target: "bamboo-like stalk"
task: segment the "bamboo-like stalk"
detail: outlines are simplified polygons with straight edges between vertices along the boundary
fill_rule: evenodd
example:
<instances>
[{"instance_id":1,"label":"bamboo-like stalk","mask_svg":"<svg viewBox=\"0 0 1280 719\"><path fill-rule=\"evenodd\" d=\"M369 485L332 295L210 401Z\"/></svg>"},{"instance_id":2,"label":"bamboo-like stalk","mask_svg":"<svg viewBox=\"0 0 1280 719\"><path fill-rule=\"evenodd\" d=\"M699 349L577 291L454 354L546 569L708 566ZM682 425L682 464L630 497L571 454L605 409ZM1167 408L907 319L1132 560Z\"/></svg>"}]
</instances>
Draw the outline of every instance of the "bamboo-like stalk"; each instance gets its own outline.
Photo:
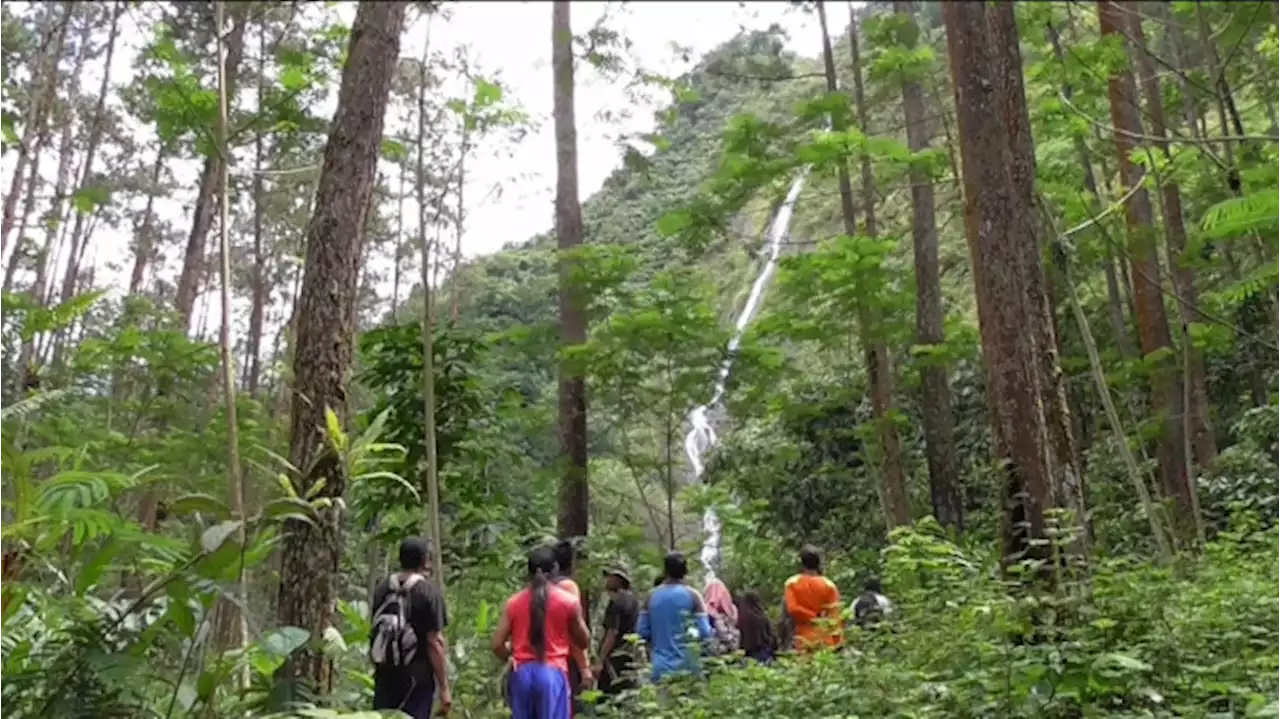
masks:
<instances>
[{"instance_id":1,"label":"bamboo-like stalk","mask_svg":"<svg viewBox=\"0 0 1280 719\"><path fill-rule=\"evenodd\" d=\"M426 123L425 113L426 109L427 56L425 52L419 68L417 155L415 180L419 210L418 237L422 255L421 276L423 288L423 306L421 320L424 358L423 363L424 427L426 450L426 479L428 499L428 518L432 547L433 576L442 592L445 586L442 550L442 534L439 509L439 482L437 462L437 443L435 416L434 357L434 294L431 267L432 249L427 232L427 215L424 170L424 150Z\"/></svg>"},{"instance_id":2,"label":"bamboo-like stalk","mask_svg":"<svg viewBox=\"0 0 1280 719\"><path fill-rule=\"evenodd\" d=\"M1059 258L1059 268L1062 273L1064 289L1089 360L1091 373L1106 416L1131 481L1149 522L1150 528L1159 550L1162 563L1172 567L1174 556L1168 537L1161 525L1159 511L1153 501L1136 458L1129 446L1127 437L1115 406L1095 342L1085 314L1079 301L1070 271L1070 264L1065 256L1064 239L1049 213L1044 212L1055 235L1053 254ZM1042 212L1044 206L1041 200Z\"/></svg>"},{"instance_id":3,"label":"bamboo-like stalk","mask_svg":"<svg viewBox=\"0 0 1280 719\"><path fill-rule=\"evenodd\" d=\"M229 234L229 162L221 162L219 169L220 215L219 222L221 315L220 344L227 423L229 491L233 517L240 522L235 535L242 551L232 601L222 600L223 619L220 635L223 648L242 647L247 643L247 628L243 614L247 599L247 590L244 571L244 550L247 540L244 489L239 457L235 373L231 334L231 268ZM217 43L219 111L215 132L220 152L227 153L228 119L228 102L225 42L225 2L216 2L215 7L216 39ZM248 674L243 672L240 677L241 686L247 686Z\"/></svg>"}]
</instances>

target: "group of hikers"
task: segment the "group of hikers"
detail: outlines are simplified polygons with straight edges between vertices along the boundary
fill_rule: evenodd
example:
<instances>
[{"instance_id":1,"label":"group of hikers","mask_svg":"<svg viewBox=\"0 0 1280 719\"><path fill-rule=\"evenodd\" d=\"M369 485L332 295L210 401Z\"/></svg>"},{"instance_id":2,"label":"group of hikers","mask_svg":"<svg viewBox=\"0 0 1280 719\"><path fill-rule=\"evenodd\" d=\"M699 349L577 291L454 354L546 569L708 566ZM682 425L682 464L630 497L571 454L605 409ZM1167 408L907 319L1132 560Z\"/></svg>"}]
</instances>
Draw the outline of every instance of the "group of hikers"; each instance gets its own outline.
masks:
<instances>
[{"instance_id":1,"label":"group of hikers","mask_svg":"<svg viewBox=\"0 0 1280 719\"><path fill-rule=\"evenodd\" d=\"M595 663L589 658L591 637L578 584L574 581L575 551L570 542L532 548L527 557L525 587L508 598L492 640L492 652L507 666L506 692L513 719L568 719L575 714L576 695L594 684L606 699L636 686L646 650L654 683L676 675L702 676L701 656L729 656L741 651L742 660L769 664L781 650L808 653L823 648L838 649L844 641L843 607L837 585L823 574L821 550L809 545L800 550L800 572L785 581L782 620L773 624L757 591L744 590L736 600L724 582L712 577L701 592L686 583L689 567L683 555L674 551L665 557L661 574L643 602L633 591L628 569L618 564L603 570L608 598ZM374 709L398 709L416 719L430 718L438 688L439 714L447 714L452 706L443 631L447 623L445 604L437 584L427 580L427 545L413 537L400 544L400 570L374 589L370 656L374 664ZM851 607L854 622L866 627L892 614L893 608L876 579L870 579ZM644 640L645 651L625 639L634 633Z\"/></svg>"}]
</instances>

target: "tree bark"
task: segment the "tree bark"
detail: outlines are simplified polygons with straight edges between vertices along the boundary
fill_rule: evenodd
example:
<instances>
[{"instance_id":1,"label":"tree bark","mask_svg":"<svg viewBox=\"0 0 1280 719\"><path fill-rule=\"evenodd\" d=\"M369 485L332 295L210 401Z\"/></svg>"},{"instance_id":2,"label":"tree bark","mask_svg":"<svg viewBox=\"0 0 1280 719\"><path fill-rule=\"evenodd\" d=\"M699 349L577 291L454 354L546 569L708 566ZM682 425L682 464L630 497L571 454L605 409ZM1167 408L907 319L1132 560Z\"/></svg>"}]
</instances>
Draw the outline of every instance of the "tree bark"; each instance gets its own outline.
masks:
<instances>
[{"instance_id":1,"label":"tree bark","mask_svg":"<svg viewBox=\"0 0 1280 719\"><path fill-rule=\"evenodd\" d=\"M426 449L426 491L428 499L428 523L432 544L432 562L435 580L442 591L445 585L443 554L443 542L440 513L434 363L435 295L430 269L433 250L427 234L427 216L425 148L428 73L427 68L427 55L425 51L419 67L417 159L415 178L418 209L418 239L422 256L421 280L423 287L423 306L421 320L423 355L424 439ZM443 205L445 198L442 193L438 201Z\"/></svg>"},{"instance_id":2,"label":"tree bark","mask_svg":"<svg viewBox=\"0 0 1280 719\"><path fill-rule=\"evenodd\" d=\"M14 223L26 168L32 157L38 154L47 136L46 127L48 114L55 99L58 77L57 66L62 54L67 30L76 8L74 3L65 1L63 15L52 23L49 32L53 41L46 44L47 48L41 58L40 66L32 83L33 90L31 104L28 108L29 117L15 160L9 193L4 198L2 225L0 229L0 251L7 253L11 231Z\"/></svg>"},{"instance_id":3,"label":"tree bark","mask_svg":"<svg viewBox=\"0 0 1280 719\"><path fill-rule=\"evenodd\" d=\"M184 253L183 265L176 290L175 307L183 329L190 332L193 311L199 292L199 286L204 274L204 253L208 235L215 217L218 190L217 183L220 173L219 166L223 161L217 148L212 148L204 161L192 223ZM230 101L234 102L239 69L244 53L244 43L249 3L238 3L232 6L230 15L234 25L227 39L227 58L228 92Z\"/></svg>"},{"instance_id":4,"label":"tree bark","mask_svg":"<svg viewBox=\"0 0 1280 719\"><path fill-rule=\"evenodd\" d=\"M889 528L908 525L912 522L912 513L905 487L905 480L902 464L900 439L893 418L893 374L890 353L881 333L878 308L865 309L864 326L868 375L871 388L873 418L877 425L883 460L882 475L885 499L891 523ZM850 3L850 21L849 36L854 86L854 101L859 126L864 135L870 130L864 93L856 16ZM877 234L875 210L876 190L870 154L863 151L861 159L861 174L863 194L864 228L867 237L875 238ZM835 78L833 58L828 63L828 89L832 91L831 82ZM824 43L829 46L825 26L825 17L820 15L824 26ZM825 56L832 55L827 47Z\"/></svg>"},{"instance_id":5,"label":"tree bark","mask_svg":"<svg viewBox=\"0 0 1280 719\"><path fill-rule=\"evenodd\" d=\"M1103 264L1108 296L1108 318L1117 347L1124 358L1131 359L1136 357L1136 351L1130 338L1123 310L1116 273L1114 257L1109 245L1107 244ZM1073 141L1074 148L1081 164L1084 185L1094 203L1094 213L1101 213L1103 204L1089 151L1082 137L1074 136ZM1051 23L1046 30L1056 60L1060 65L1064 64L1064 56L1059 35L1056 28ZM1063 82L1062 94L1068 99L1073 98L1073 89L1069 83Z\"/></svg>"},{"instance_id":6,"label":"tree bark","mask_svg":"<svg viewBox=\"0 0 1280 719\"><path fill-rule=\"evenodd\" d=\"M130 277L128 293L131 297L140 294L147 268L155 254L154 221L154 201L159 192L159 185L166 155L166 148L162 145L157 148L155 160L152 167L150 183L147 189L147 199L142 220L136 236L134 250L134 262Z\"/></svg>"},{"instance_id":7,"label":"tree bark","mask_svg":"<svg viewBox=\"0 0 1280 719\"><path fill-rule=\"evenodd\" d=\"M586 343L585 300L582 289L575 278L576 259L572 255L583 239L583 226L578 184L576 126L574 104L574 76L570 6L568 0L555 0L552 10L552 63L554 79L554 99L553 112L557 157L557 180L555 209L559 256L559 299L561 344L567 348ZM587 435L587 406L585 380L580 368L562 358L558 367L559 423L560 450L563 473L559 495L558 532L562 538L586 537L588 531L589 501Z\"/></svg>"},{"instance_id":8,"label":"tree bark","mask_svg":"<svg viewBox=\"0 0 1280 719\"><path fill-rule=\"evenodd\" d=\"M1163 224L1169 266L1175 291L1178 297L1177 308L1183 324L1207 321L1198 310L1199 302L1194 271L1183 258L1187 241L1180 188L1173 178L1165 174L1161 184ZM1190 371L1184 379L1188 384L1184 395L1190 398L1188 419L1191 429L1190 440L1195 451L1195 458L1201 467L1207 467L1218 455L1211 424L1205 367L1202 352L1188 345L1186 363ZM1147 49L1140 15L1133 14L1130 19L1131 45L1146 105L1146 113L1151 122L1151 134L1157 138L1156 143L1166 160L1172 161L1167 132L1164 108L1159 79L1152 59Z\"/></svg>"},{"instance_id":9,"label":"tree bark","mask_svg":"<svg viewBox=\"0 0 1280 719\"><path fill-rule=\"evenodd\" d=\"M1012 161L1010 176L1018 200L1013 206L1015 228L1028 240L1019 243L1024 303L1035 319L1029 326L1034 333L1039 372L1036 385L1044 409L1048 435L1051 500L1055 506L1072 511L1075 523L1082 531L1078 538L1086 544L1076 548L1083 551L1089 542L1089 531L1083 474L1080 468L1079 455L1071 429L1071 417L1061 370L1052 288L1042 261L1043 242L1036 241L1041 235L1035 183L1035 150L1023 83L1023 71L1014 4L996 3L988 6L987 14L995 60L1000 65L994 76L1003 83L999 90L1001 111L1008 134Z\"/></svg>"},{"instance_id":10,"label":"tree bark","mask_svg":"<svg viewBox=\"0 0 1280 719\"><path fill-rule=\"evenodd\" d=\"M1108 87L1114 138L1122 183L1126 191L1136 188L1126 203L1126 218L1129 231L1128 250L1141 348L1145 358L1157 353L1167 355L1150 364L1150 406L1162 421L1163 430L1157 454L1164 493L1175 501L1174 534L1183 539L1191 538L1196 520L1182 449L1183 438L1180 417L1183 410L1181 380L1173 361L1172 343L1160 285L1160 270L1154 238L1153 211L1146 189L1140 187L1142 175L1129 157L1136 144L1133 138L1143 133L1136 88L1132 76L1125 70L1109 77ZM1124 10L1109 0L1099 0L1097 4L1101 32L1105 36L1120 36L1126 24Z\"/></svg>"},{"instance_id":11,"label":"tree bark","mask_svg":"<svg viewBox=\"0 0 1280 719\"><path fill-rule=\"evenodd\" d=\"M399 300L403 260L404 230L404 207L406 195L406 164L402 162L399 169L399 191L397 217L396 242L393 256L394 260L392 294L390 308L390 319L394 323Z\"/></svg>"},{"instance_id":12,"label":"tree bark","mask_svg":"<svg viewBox=\"0 0 1280 719\"><path fill-rule=\"evenodd\" d=\"M3 284L3 292L11 293L19 266L22 262L26 253L25 246L25 237L29 219L34 210L37 189L40 183L40 165L41 155L37 152L31 161L26 186L26 200L20 220L18 224L17 241L13 251L9 256L9 262L5 269L5 274Z\"/></svg>"},{"instance_id":13,"label":"tree bark","mask_svg":"<svg viewBox=\"0 0 1280 719\"><path fill-rule=\"evenodd\" d=\"M229 164L223 161L219 166L220 210L219 235L220 283L220 324L219 341L223 378L223 396L227 426L228 495L233 517L240 522L236 532L236 540L242 548L247 544L245 493L240 463L236 397L235 366L231 331L232 315L229 178ZM247 622L241 608L247 606L248 595L242 553L232 599L224 596L220 597L217 606L217 647L222 650L245 647L248 640ZM215 132L219 152L228 152L229 79L228 74L228 61L224 53L223 39L225 3L216 1L214 6L218 61L217 78L219 109ZM249 674L246 667L235 673L242 691L248 687Z\"/></svg>"},{"instance_id":14,"label":"tree bark","mask_svg":"<svg viewBox=\"0 0 1280 719\"><path fill-rule=\"evenodd\" d=\"M105 54L103 74L92 119L90 123L78 190L84 190L92 181L94 160L105 128L106 104L109 87L110 70L117 38L120 18L127 5L119 1L114 9ZM80 269L80 260L83 254L82 242L88 242L85 232L89 214L77 211L70 237L68 261L61 288L60 301L65 302L74 296ZM80 73L78 69L72 78L78 78Z\"/></svg>"},{"instance_id":15,"label":"tree bark","mask_svg":"<svg viewBox=\"0 0 1280 719\"><path fill-rule=\"evenodd\" d=\"M51 259L56 257L59 230L64 224L66 217L63 204L70 172L73 149L72 145L74 122L72 116L64 118L58 153L58 166L55 181L53 197L42 221L45 231L44 242L35 255L34 279L28 293L32 303L44 306ZM36 339L32 339L22 343L19 355L15 390L19 398L26 396L29 381L38 371L36 352ZM37 189L33 186L29 191L23 220L20 224L19 242L23 241L21 235L25 234L26 216L33 211ZM36 161L32 163L33 183L38 175L39 161L38 155ZM18 259L16 251L12 262Z\"/></svg>"},{"instance_id":16,"label":"tree bark","mask_svg":"<svg viewBox=\"0 0 1280 719\"><path fill-rule=\"evenodd\" d=\"M256 399L258 395L261 367L261 346L265 309L268 298L266 271L267 258L264 243L264 221L265 183L263 175L264 131L260 129L255 132L254 145L254 175L252 183L253 202L254 262L252 300L247 338L248 372L246 387L250 396ZM258 108L263 106L265 90L266 54L266 26L264 22L259 29L258 47L259 55L256 89Z\"/></svg>"},{"instance_id":17,"label":"tree bark","mask_svg":"<svg viewBox=\"0 0 1280 719\"><path fill-rule=\"evenodd\" d=\"M939 523L960 533L964 528L963 503L959 489L948 367L944 359L929 354L921 367L923 426L933 512ZM914 165L909 171L912 196L912 229L914 264L916 279L916 341L919 346L943 351L946 343L939 262L939 245L935 211L935 198L932 180L926 170ZM932 136L921 86L915 78L904 76L902 83L903 112L909 149L915 154L930 149ZM895 0L894 9L901 17L902 34L898 43L913 51L918 45L919 31L914 15L916 8L915 0Z\"/></svg>"},{"instance_id":18,"label":"tree bark","mask_svg":"<svg viewBox=\"0 0 1280 719\"><path fill-rule=\"evenodd\" d=\"M305 628L316 641L332 620L342 551L340 505L346 483L342 459L334 455L327 438L326 409L343 418L347 413L347 387L353 352L354 305L351 300L357 288L359 249L372 194L390 87L399 52L406 2L365 2L359 4L351 33L335 114L325 151L314 213L308 227L305 271L297 317L297 344L293 362L294 377L289 458L302 475L294 478L296 491L304 495L318 480L325 483L315 497L335 504L319 510L315 525L294 520L286 523L281 560L278 617L281 625ZM285 663L284 676L311 683L316 691L327 693L333 686L332 665L320 655L305 649Z\"/></svg>"},{"instance_id":19,"label":"tree bark","mask_svg":"<svg viewBox=\"0 0 1280 719\"><path fill-rule=\"evenodd\" d=\"M1024 269L1027 226L1019 227L1013 205L1027 201L1025 191L1014 187L1012 169L1014 162L1009 133L1002 119L1002 92L1009 84L996 74L1008 67L998 59L983 3L946 3L942 5L959 128L965 200L965 228L971 255L984 360L987 368L988 398L994 420L997 447L1008 462L1003 519L1003 559L1008 562L1031 556L1047 560L1050 550L1038 540L1046 540L1045 509L1050 502L1051 480L1048 469L1052 454L1045 411L1038 392L1040 360L1035 323L1045 321L1043 312L1025 301L1029 293Z\"/></svg>"}]
</instances>

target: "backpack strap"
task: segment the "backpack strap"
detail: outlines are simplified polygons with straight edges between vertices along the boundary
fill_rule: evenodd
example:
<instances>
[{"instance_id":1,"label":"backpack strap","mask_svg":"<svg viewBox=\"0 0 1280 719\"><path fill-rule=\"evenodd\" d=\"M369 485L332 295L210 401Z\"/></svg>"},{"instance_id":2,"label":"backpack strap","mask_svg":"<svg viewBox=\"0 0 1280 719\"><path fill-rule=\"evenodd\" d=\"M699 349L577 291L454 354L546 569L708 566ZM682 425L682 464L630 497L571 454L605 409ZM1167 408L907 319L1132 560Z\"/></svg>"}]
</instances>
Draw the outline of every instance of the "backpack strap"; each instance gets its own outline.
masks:
<instances>
[{"instance_id":1,"label":"backpack strap","mask_svg":"<svg viewBox=\"0 0 1280 719\"><path fill-rule=\"evenodd\" d=\"M425 578L422 575L417 573L401 574L403 573L395 573L390 576L389 581L389 587L392 592L399 595L406 595L417 584Z\"/></svg>"}]
</instances>

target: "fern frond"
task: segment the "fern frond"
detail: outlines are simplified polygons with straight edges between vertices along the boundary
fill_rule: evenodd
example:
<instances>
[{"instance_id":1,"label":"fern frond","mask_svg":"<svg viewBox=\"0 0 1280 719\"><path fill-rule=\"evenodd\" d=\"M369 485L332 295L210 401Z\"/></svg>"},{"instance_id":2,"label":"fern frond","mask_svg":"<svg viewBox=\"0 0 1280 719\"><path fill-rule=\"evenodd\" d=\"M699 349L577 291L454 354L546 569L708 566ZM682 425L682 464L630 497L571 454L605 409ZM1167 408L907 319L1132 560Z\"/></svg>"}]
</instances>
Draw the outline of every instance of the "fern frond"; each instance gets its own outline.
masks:
<instances>
[{"instance_id":1,"label":"fern frond","mask_svg":"<svg viewBox=\"0 0 1280 719\"><path fill-rule=\"evenodd\" d=\"M1254 231L1263 231L1276 228L1280 214L1280 199L1276 186L1238 198L1232 198L1216 204L1207 210L1201 223L1204 236L1209 239L1218 239L1239 236Z\"/></svg>"},{"instance_id":2,"label":"fern frond","mask_svg":"<svg viewBox=\"0 0 1280 719\"><path fill-rule=\"evenodd\" d=\"M0 408L0 421L23 421L42 408L67 394L70 390L64 389L56 389L30 396L6 407Z\"/></svg>"}]
</instances>

